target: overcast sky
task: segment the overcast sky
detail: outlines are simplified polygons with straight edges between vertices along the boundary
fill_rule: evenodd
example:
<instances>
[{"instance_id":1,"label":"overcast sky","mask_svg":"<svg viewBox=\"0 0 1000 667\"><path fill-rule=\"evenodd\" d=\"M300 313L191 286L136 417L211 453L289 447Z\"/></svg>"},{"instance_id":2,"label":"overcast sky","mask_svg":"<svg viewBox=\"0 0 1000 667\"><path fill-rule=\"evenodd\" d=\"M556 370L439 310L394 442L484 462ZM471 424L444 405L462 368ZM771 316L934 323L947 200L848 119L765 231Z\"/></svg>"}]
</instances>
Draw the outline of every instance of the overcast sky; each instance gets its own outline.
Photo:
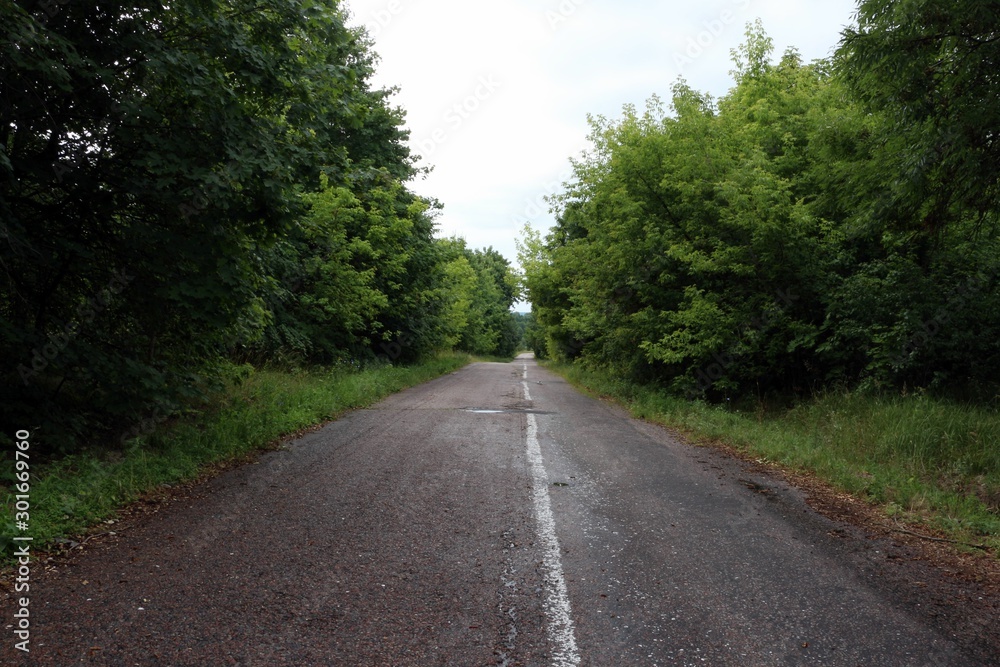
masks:
<instances>
[{"instance_id":1,"label":"overcast sky","mask_svg":"<svg viewBox=\"0 0 1000 667\"><path fill-rule=\"evenodd\" d=\"M440 235L462 235L473 248L492 246L516 262L514 239L526 220L544 231L554 222L543 199L566 179L570 159L586 147L587 113L618 117L624 104L642 105L654 93L669 101L671 85L682 75L693 88L722 97L732 85L730 50L743 42L746 23L760 17L780 56L790 45L798 49L806 62L831 55L843 28L852 21L857 0L701 0L651 2L635 0L513 0L477 2L454 0L347 0L354 24L367 26L380 59L375 85L401 88L393 103L406 109L412 148L434 172L410 186L419 194L439 199L446 206L438 221Z\"/></svg>"}]
</instances>

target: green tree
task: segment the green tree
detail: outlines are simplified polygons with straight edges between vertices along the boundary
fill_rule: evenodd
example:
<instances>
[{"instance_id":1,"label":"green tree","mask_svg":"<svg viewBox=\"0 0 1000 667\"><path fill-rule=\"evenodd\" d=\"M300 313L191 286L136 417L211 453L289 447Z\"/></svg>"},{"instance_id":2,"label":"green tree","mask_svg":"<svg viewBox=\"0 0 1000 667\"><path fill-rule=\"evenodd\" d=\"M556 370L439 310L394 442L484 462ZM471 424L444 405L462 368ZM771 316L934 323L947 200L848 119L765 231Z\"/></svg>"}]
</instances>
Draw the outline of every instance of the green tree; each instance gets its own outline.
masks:
<instances>
[{"instance_id":1,"label":"green tree","mask_svg":"<svg viewBox=\"0 0 1000 667\"><path fill-rule=\"evenodd\" d=\"M478 276L466 255L465 241L461 239L453 238L440 240L445 259L444 276L441 287L442 291L442 301L447 304L447 309L443 316L443 346L450 349L456 349L462 340L463 335L469 326L478 283Z\"/></svg>"},{"instance_id":2,"label":"green tree","mask_svg":"<svg viewBox=\"0 0 1000 667\"><path fill-rule=\"evenodd\" d=\"M215 361L231 350L256 345L272 316L266 304L277 284L265 259L277 242L291 233L293 245L326 234L329 262L340 252L335 230L316 229L314 217L294 227L310 201L299 194L318 190L323 173L336 185L364 189L366 174L387 174L398 183L412 174L399 112L387 107L387 91L371 91L372 56L362 35L347 28L338 2L313 0L236 2L182 0L175 3L69 3L5 2L0 5L0 268L0 359L3 375L3 423L45 426L51 443L69 448L78 438L116 429L151 410L166 411L199 395ZM429 222L420 221L406 269L419 278L420 262L433 255ZM417 312L409 285L390 294L375 275L372 284L389 297L400 296L402 313ZM383 313L381 333L403 329ZM319 294L314 311L333 307ZM404 209L416 204L402 196L396 203ZM411 285L399 275L387 282Z\"/></svg>"},{"instance_id":3,"label":"green tree","mask_svg":"<svg viewBox=\"0 0 1000 667\"><path fill-rule=\"evenodd\" d=\"M674 87L669 112L655 96L642 113L627 105L620 119L591 118L591 150L574 164L574 178L556 199L557 223L545 239L527 227L518 248L525 284L549 356L599 366L632 378L667 385L681 393L712 398L756 392L804 392L834 383L888 387L986 384L997 369L998 355L990 346L1000 322L996 284L998 239L991 225L996 207L987 201L983 210L950 199L948 225L926 224L937 195L908 193L909 205L883 217L880 213L909 173L893 151L898 146L919 145L908 126L895 133L890 108L874 109L869 99L855 99L851 60L805 64L793 49L774 64L771 43L759 22L748 26L746 43L734 53L736 86L717 102L679 81ZM978 159L974 146L959 151L968 159ZM936 172L931 179L944 189L949 181Z\"/></svg>"},{"instance_id":4,"label":"green tree","mask_svg":"<svg viewBox=\"0 0 1000 667\"><path fill-rule=\"evenodd\" d=\"M511 308L517 298L518 288L509 263L499 252L490 247L484 250L465 250L465 256L476 277L476 284L470 304L468 322L459 342L459 348L476 354L502 356L512 356L517 350L519 342L517 327Z\"/></svg>"},{"instance_id":5,"label":"green tree","mask_svg":"<svg viewBox=\"0 0 1000 667\"><path fill-rule=\"evenodd\" d=\"M1000 2L993 0L864 0L858 4L857 26L847 29L838 53L841 71L856 98L879 117L882 140L877 158L893 177L872 204L876 215L897 227L933 235L967 214L995 226L1000 196L1000 146L994 137L1000 122L1000 91L995 78L1000 61Z\"/></svg>"}]
</instances>

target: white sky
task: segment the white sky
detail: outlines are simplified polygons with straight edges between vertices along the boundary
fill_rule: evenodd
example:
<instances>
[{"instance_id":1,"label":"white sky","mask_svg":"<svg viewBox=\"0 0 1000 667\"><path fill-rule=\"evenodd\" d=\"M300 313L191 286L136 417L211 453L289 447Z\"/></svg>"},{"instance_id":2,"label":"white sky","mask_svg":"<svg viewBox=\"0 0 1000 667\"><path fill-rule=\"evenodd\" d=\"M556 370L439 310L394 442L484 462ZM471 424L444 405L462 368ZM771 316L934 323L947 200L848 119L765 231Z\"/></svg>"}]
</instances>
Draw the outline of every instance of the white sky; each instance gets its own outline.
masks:
<instances>
[{"instance_id":1,"label":"white sky","mask_svg":"<svg viewBox=\"0 0 1000 667\"><path fill-rule=\"evenodd\" d=\"M776 57L794 45L806 61L830 56L844 27L852 21L857 0L709 0L680 2L625 0L504 0L478 3L456 0L347 0L353 23L367 26L381 60L374 83L377 87L401 87L392 102L406 110L411 147L434 172L410 185L419 194L439 199L445 208L438 220L440 236L462 235L473 249L492 246L516 263L514 240L526 220L545 231L554 223L543 197L558 190L568 175L569 159L586 148L587 113L618 117L626 102L641 108L654 92L669 102L671 86L682 73L689 84L718 98L730 89L730 50L743 42L745 24L759 17L775 43Z\"/></svg>"}]
</instances>

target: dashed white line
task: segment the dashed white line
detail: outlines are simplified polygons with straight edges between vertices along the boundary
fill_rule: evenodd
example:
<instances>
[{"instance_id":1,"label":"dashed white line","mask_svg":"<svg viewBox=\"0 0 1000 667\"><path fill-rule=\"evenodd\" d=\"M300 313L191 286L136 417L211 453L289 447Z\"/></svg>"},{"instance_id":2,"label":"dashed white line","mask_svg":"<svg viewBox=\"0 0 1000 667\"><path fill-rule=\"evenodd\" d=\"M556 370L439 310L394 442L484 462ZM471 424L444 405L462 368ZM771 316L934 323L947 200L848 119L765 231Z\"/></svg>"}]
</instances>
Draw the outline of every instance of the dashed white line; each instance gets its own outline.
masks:
<instances>
[{"instance_id":1,"label":"dashed white line","mask_svg":"<svg viewBox=\"0 0 1000 667\"><path fill-rule=\"evenodd\" d=\"M526 449L532 475L533 501L539 537L542 546L546 599L545 606L549 638L553 646L552 660L550 664L554 667L577 667L581 660L576 642L569 598L561 561L559 542L555 530L555 524L548 492L548 478L540 451L536 415L529 413L527 417ZM523 366L523 387L525 400L531 400L527 379L527 365Z\"/></svg>"}]
</instances>

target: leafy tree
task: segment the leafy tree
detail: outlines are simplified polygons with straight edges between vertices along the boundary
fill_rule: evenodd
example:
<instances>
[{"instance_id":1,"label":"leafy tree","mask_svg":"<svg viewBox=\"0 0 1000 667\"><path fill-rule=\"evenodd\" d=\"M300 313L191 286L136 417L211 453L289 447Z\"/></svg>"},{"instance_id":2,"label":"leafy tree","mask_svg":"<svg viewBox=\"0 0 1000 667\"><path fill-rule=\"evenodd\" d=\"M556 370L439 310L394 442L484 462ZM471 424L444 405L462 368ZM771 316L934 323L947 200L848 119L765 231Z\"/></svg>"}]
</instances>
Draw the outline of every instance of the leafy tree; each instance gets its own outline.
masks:
<instances>
[{"instance_id":1,"label":"leafy tree","mask_svg":"<svg viewBox=\"0 0 1000 667\"><path fill-rule=\"evenodd\" d=\"M537 358L545 358L546 354L545 347L544 330L538 323L533 313L524 313L516 312L515 316L520 336L519 350L525 350L533 352Z\"/></svg>"},{"instance_id":2,"label":"leafy tree","mask_svg":"<svg viewBox=\"0 0 1000 667\"><path fill-rule=\"evenodd\" d=\"M524 280L549 356L602 367L631 378L664 384L684 394L713 398L757 392L804 392L834 383L903 387L987 383L998 358L973 331L997 332L996 235L983 224L990 217L955 206L950 224L927 235L923 219L933 197L884 219L879 204L904 179L885 147L909 140L890 133L882 112L853 97L840 68L824 60L805 65L793 49L773 64L772 43L759 23L748 25L746 44L734 53L736 86L717 102L679 81L674 87L669 113L655 96L642 113L627 105L620 119L591 118L591 151L574 164L574 179L556 199L557 223L545 239L527 227L519 247Z\"/></svg>"},{"instance_id":3,"label":"leafy tree","mask_svg":"<svg viewBox=\"0 0 1000 667\"><path fill-rule=\"evenodd\" d=\"M375 190L365 179L391 178L390 192L412 173L398 111L386 107L387 92L369 89L373 58L362 35L347 28L337 2L312 0L236 2L182 0L176 3L66 3L6 2L0 5L0 213L2 221L0 324L4 424L45 426L54 445L68 447L85 435L119 429L150 410L165 412L197 397L221 355L258 344L273 315L267 306L277 285L266 259L274 252L286 259L311 241L326 246L303 271L314 279L343 260L362 257L366 249L337 244L357 241L316 218L317 201L299 195L320 189L320 179L358 191ZM406 250L393 275L353 276L338 269L338 278L317 280L317 293L298 305L312 312L313 323L335 317L332 293L334 283L363 298L358 314L339 310L346 331L373 308L371 287L400 303L392 315L383 307L378 332L384 336L421 324L412 317L426 306L413 292L426 289L419 272L435 263L430 221L416 220L423 205L409 196L388 195L403 212L386 242ZM313 330L303 336L331 338L312 345L338 345L346 335ZM418 334L414 351L432 343ZM296 227L307 206L314 212ZM288 237L287 246L275 252L275 244Z\"/></svg>"},{"instance_id":4,"label":"leafy tree","mask_svg":"<svg viewBox=\"0 0 1000 667\"><path fill-rule=\"evenodd\" d=\"M882 141L877 155L883 171L894 175L871 204L875 215L899 228L934 235L966 215L995 226L1000 194L997 185L1000 174L1000 147L994 134L1000 123L1000 87L996 78L1000 61L1000 1L988 0L864 0L858 5L857 26L847 29L839 53L841 72L856 98L879 117Z\"/></svg>"},{"instance_id":5,"label":"leafy tree","mask_svg":"<svg viewBox=\"0 0 1000 667\"><path fill-rule=\"evenodd\" d=\"M476 354L502 356L512 356L516 353L520 340L511 308L517 297L517 282L513 276L509 262L497 251L491 247L484 250L465 250L465 257L477 277L469 309L468 323L459 342L459 348Z\"/></svg>"},{"instance_id":6,"label":"leafy tree","mask_svg":"<svg viewBox=\"0 0 1000 667\"><path fill-rule=\"evenodd\" d=\"M314 362L332 362L340 355L356 358L372 344L373 324L378 316L388 305L388 297L376 287L376 274L381 252L365 236L378 220L349 189L341 187L327 187L320 191L303 196L309 209L293 230L270 250L269 266L278 284L278 288L268 291L272 320L266 332L268 352L275 355L293 353Z\"/></svg>"},{"instance_id":7,"label":"leafy tree","mask_svg":"<svg viewBox=\"0 0 1000 667\"><path fill-rule=\"evenodd\" d=\"M534 351L539 358L552 358L564 361L574 359L581 347L564 324L564 319L570 304L568 297L571 282L563 277L554 260L555 241L547 245L539 233L526 223L517 242L519 263L524 273L523 282L524 288L532 304L533 314L542 334L536 337ZM557 227L553 232L553 236L557 236L561 230Z\"/></svg>"},{"instance_id":8,"label":"leafy tree","mask_svg":"<svg viewBox=\"0 0 1000 667\"><path fill-rule=\"evenodd\" d=\"M441 287L443 293L441 299L448 306L442 318L443 337L442 342L444 347L454 349L458 347L466 330L470 325L473 303L478 285L478 276L468 259L464 240L456 238L440 240L445 263L444 268L444 277Z\"/></svg>"},{"instance_id":9,"label":"leafy tree","mask_svg":"<svg viewBox=\"0 0 1000 667\"><path fill-rule=\"evenodd\" d=\"M998 148L992 134L999 120L996 71L1000 50L996 2L866 0L859 5L857 26L845 31L836 64L838 73L867 114L869 160L852 184L860 197L843 280L831 302L831 328L836 338L835 348L867 351L864 374L878 385L934 386L985 383L997 367L996 351L982 342L997 332L996 286Z\"/></svg>"}]
</instances>

